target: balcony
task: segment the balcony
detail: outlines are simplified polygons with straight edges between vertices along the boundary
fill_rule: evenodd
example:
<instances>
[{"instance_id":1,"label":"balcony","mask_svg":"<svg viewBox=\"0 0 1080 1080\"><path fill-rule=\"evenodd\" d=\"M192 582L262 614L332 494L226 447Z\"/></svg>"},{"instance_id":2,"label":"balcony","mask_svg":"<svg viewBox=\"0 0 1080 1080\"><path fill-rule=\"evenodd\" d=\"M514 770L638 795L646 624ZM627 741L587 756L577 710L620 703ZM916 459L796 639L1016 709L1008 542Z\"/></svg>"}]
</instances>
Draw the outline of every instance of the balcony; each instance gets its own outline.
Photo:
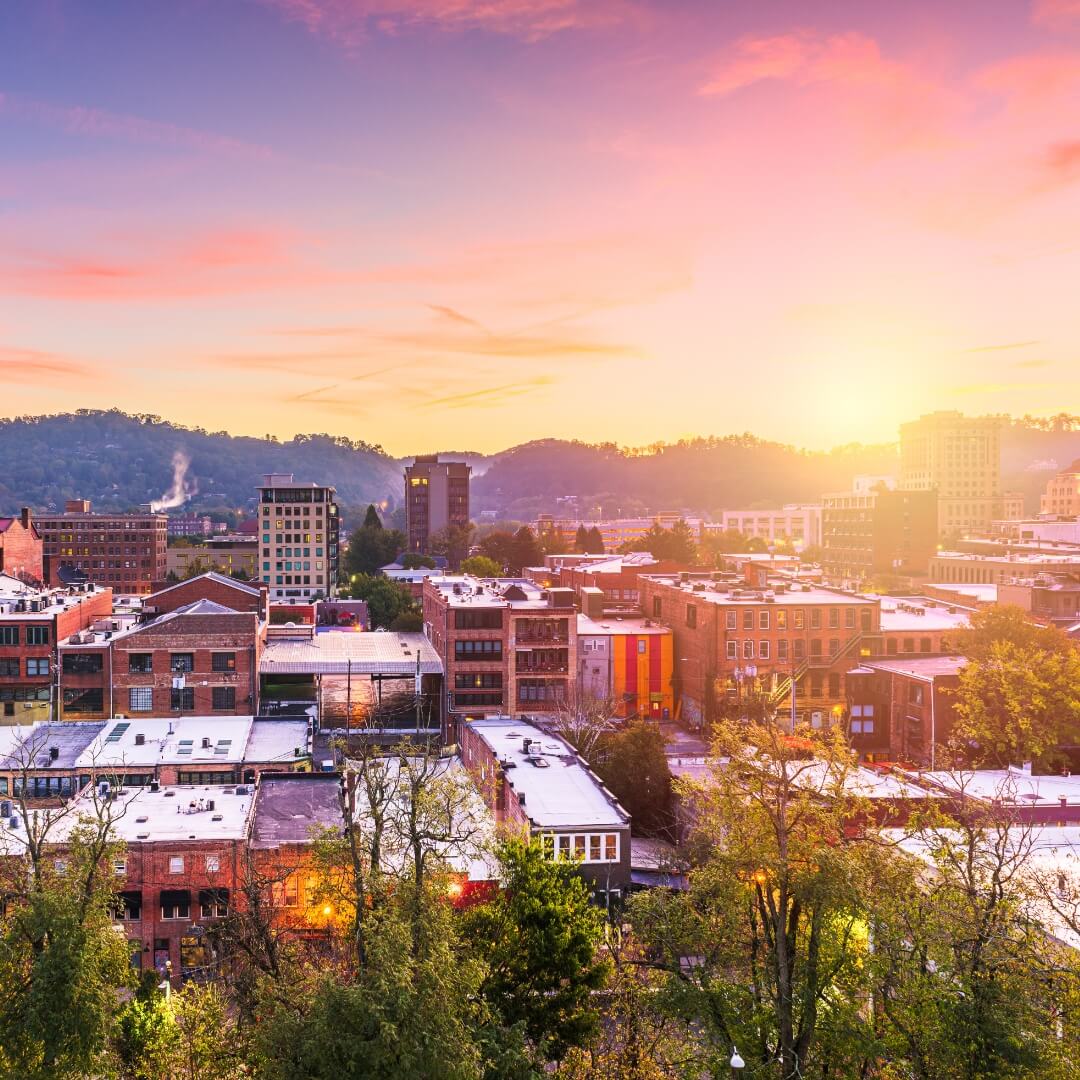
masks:
<instances>
[{"instance_id":1,"label":"balcony","mask_svg":"<svg viewBox=\"0 0 1080 1080\"><path fill-rule=\"evenodd\" d=\"M565 647L569 645L569 635L567 631L562 631L542 629L527 631L519 630L514 640L517 647L542 647L561 646Z\"/></svg>"},{"instance_id":2,"label":"balcony","mask_svg":"<svg viewBox=\"0 0 1080 1080\"><path fill-rule=\"evenodd\" d=\"M566 675L570 672L567 660L559 661L540 662L524 661L519 659L515 666L516 673L520 676L539 675Z\"/></svg>"}]
</instances>

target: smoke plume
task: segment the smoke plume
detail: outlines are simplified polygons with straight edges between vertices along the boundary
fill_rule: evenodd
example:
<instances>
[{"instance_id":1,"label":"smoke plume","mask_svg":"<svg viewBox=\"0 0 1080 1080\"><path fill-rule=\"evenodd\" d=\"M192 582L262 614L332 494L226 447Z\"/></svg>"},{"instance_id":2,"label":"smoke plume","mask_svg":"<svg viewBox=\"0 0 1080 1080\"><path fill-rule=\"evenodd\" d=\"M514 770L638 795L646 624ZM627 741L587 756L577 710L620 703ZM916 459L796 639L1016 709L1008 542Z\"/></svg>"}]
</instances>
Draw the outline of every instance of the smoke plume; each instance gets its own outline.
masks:
<instances>
[{"instance_id":1,"label":"smoke plume","mask_svg":"<svg viewBox=\"0 0 1080 1080\"><path fill-rule=\"evenodd\" d=\"M171 487L163 494L161 498L150 503L151 512L156 513L181 506L189 499L198 493L197 481L193 478L189 481L187 474L190 464L190 458L182 450L176 450L172 456L173 478Z\"/></svg>"}]
</instances>

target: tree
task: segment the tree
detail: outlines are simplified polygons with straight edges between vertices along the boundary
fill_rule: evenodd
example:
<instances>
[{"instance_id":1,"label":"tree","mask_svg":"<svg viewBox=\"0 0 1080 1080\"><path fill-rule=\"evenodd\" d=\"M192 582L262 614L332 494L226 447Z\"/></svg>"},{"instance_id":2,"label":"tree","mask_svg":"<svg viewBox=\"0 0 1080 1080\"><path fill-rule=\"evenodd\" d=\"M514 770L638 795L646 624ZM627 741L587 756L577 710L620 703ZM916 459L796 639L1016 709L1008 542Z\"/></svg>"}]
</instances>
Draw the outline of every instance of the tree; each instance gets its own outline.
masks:
<instances>
[{"instance_id":1,"label":"tree","mask_svg":"<svg viewBox=\"0 0 1080 1080\"><path fill-rule=\"evenodd\" d=\"M1035 758L1049 763L1057 747L1080 739L1080 655L1060 629L1030 624L1021 609L1009 606L995 606L973 614L970 628L953 634L948 643L968 657L955 692L955 709L958 719L953 735L959 751L974 758L1005 765Z\"/></svg>"},{"instance_id":2,"label":"tree","mask_svg":"<svg viewBox=\"0 0 1080 1080\"><path fill-rule=\"evenodd\" d=\"M636 722L609 738L605 754L598 767L600 775L615 796L630 814L635 829L649 836L670 832L671 827L672 778L667 759L663 734L657 726L644 722Z\"/></svg>"},{"instance_id":3,"label":"tree","mask_svg":"<svg viewBox=\"0 0 1080 1080\"><path fill-rule=\"evenodd\" d=\"M470 523L463 526L457 525L449 525L430 536L428 546L432 554L444 556L447 560L451 569L455 569L459 567L462 561L469 553L474 525Z\"/></svg>"},{"instance_id":4,"label":"tree","mask_svg":"<svg viewBox=\"0 0 1080 1080\"><path fill-rule=\"evenodd\" d=\"M623 547L623 551L647 551L659 560L676 562L687 565L695 565L698 559L698 548L692 529L685 521L679 520L668 530L656 523L642 536L636 540L628 541Z\"/></svg>"},{"instance_id":5,"label":"tree","mask_svg":"<svg viewBox=\"0 0 1080 1080\"><path fill-rule=\"evenodd\" d=\"M605 554L605 545L602 534L598 526L594 525L588 530L584 552L588 554Z\"/></svg>"},{"instance_id":6,"label":"tree","mask_svg":"<svg viewBox=\"0 0 1080 1080\"><path fill-rule=\"evenodd\" d=\"M554 731L569 742L592 768L596 768L603 757L610 737L618 729L617 712L617 703L613 697L591 694L582 686L580 680L573 683L568 692L556 701L553 714L549 722Z\"/></svg>"},{"instance_id":7,"label":"tree","mask_svg":"<svg viewBox=\"0 0 1080 1080\"><path fill-rule=\"evenodd\" d=\"M463 560L460 568L462 573L481 578L491 578L500 576L503 567L493 559L485 555L474 555Z\"/></svg>"},{"instance_id":8,"label":"tree","mask_svg":"<svg viewBox=\"0 0 1080 1080\"><path fill-rule=\"evenodd\" d=\"M847 786L853 763L840 732L828 736L802 729L797 743L774 721L759 724L725 723L718 726L711 773L704 781L678 785L696 827L691 851L696 855L686 894L654 890L631 899L630 920L652 963L666 973L665 1000L673 1014L696 1026L705 1041L700 1062L720 1075L735 1045L747 1063L747 1076L787 1078L819 1075L859 1076L858 1065L845 1072L846 1061L873 1043L864 1012L865 971L869 953L865 936L866 900L875 875L879 849L870 841L869 829L851 829L848 822L866 820L865 809Z\"/></svg>"},{"instance_id":9,"label":"tree","mask_svg":"<svg viewBox=\"0 0 1080 1080\"><path fill-rule=\"evenodd\" d=\"M414 552L408 552L400 557L400 563L404 569L410 569L427 568L434 569L436 565L435 561L432 557Z\"/></svg>"},{"instance_id":10,"label":"tree","mask_svg":"<svg viewBox=\"0 0 1080 1080\"><path fill-rule=\"evenodd\" d=\"M544 549L529 526L523 525L514 535L510 562L508 568L512 574L520 574L526 567L542 565L544 557Z\"/></svg>"},{"instance_id":11,"label":"tree","mask_svg":"<svg viewBox=\"0 0 1080 1080\"><path fill-rule=\"evenodd\" d=\"M374 574L383 566L393 562L406 545L405 537L398 531L385 529L374 506L369 505L362 525L350 535L344 561L344 569L347 575Z\"/></svg>"},{"instance_id":12,"label":"tree","mask_svg":"<svg viewBox=\"0 0 1080 1080\"><path fill-rule=\"evenodd\" d=\"M366 600L371 621L374 627L390 628L395 621L404 615L418 611L417 604L408 586L380 575L357 575L351 584L350 593L353 598Z\"/></svg>"},{"instance_id":13,"label":"tree","mask_svg":"<svg viewBox=\"0 0 1080 1080\"><path fill-rule=\"evenodd\" d=\"M589 531L583 523L578 526L575 537L574 546L575 551L579 553L588 553Z\"/></svg>"},{"instance_id":14,"label":"tree","mask_svg":"<svg viewBox=\"0 0 1080 1080\"><path fill-rule=\"evenodd\" d=\"M505 888L495 899L466 913L465 936L487 960L487 969L480 987L482 997L509 1029L520 1023L535 1046L552 1059L561 1058L571 1046L584 1046L597 1032L599 1016L591 994L604 985L610 968L598 952L602 941L602 915L589 901L589 894L573 863L546 859L540 842L508 839L497 852Z\"/></svg>"},{"instance_id":15,"label":"tree","mask_svg":"<svg viewBox=\"0 0 1080 1080\"><path fill-rule=\"evenodd\" d=\"M505 570L512 564L515 554L514 534L501 530L494 530L482 538L478 544L479 554L487 557L499 566L501 572Z\"/></svg>"}]
</instances>

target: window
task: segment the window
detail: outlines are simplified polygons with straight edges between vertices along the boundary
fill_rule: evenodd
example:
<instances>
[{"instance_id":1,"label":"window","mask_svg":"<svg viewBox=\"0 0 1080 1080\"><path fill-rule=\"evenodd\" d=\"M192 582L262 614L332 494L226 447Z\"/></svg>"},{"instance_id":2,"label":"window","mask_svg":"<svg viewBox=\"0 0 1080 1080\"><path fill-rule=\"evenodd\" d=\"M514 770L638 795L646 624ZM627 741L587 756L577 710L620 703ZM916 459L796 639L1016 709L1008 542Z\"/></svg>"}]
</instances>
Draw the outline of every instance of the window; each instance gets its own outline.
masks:
<instances>
[{"instance_id":1,"label":"window","mask_svg":"<svg viewBox=\"0 0 1080 1080\"><path fill-rule=\"evenodd\" d=\"M503 651L501 640L474 641L470 640L460 640L455 642L455 659L462 661L478 661L501 660Z\"/></svg>"},{"instance_id":2,"label":"window","mask_svg":"<svg viewBox=\"0 0 1080 1080\"><path fill-rule=\"evenodd\" d=\"M727 641L727 659L738 659L738 641L733 639Z\"/></svg>"},{"instance_id":3,"label":"window","mask_svg":"<svg viewBox=\"0 0 1080 1080\"><path fill-rule=\"evenodd\" d=\"M590 834L589 839L588 861L601 861L602 841L601 835L597 834Z\"/></svg>"},{"instance_id":4,"label":"window","mask_svg":"<svg viewBox=\"0 0 1080 1080\"><path fill-rule=\"evenodd\" d=\"M170 710L179 711L186 709L193 710L195 706L194 692L194 688L184 687L186 688L172 689L170 693Z\"/></svg>"},{"instance_id":5,"label":"window","mask_svg":"<svg viewBox=\"0 0 1080 1080\"><path fill-rule=\"evenodd\" d=\"M872 614L870 609L863 609L860 613L860 622L861 630L864 632L870 631L872 627Z\"/></svg>"},{"instance_id":6,"label":"window","mask_svg":"<svg viewBox=\"0 0 1080 1080\"><path fill-rule=\"evenodd\" d=\"M119 921L137 921L141 918L142 892L131 890L126 890L119 893L116 898L115 914Z\"/></svg>"},{"instance_id":7,"label":"window","mask_svg":"<svg viewBox=\"0 0 1080 1080\"><path fill-rule=\"evenodd\" d=\"M185 860L183 856L174 856L169 858L169 874L179 874L184 872L185 866Z\"/></svg>"},{"instance_id":8,"label":"window","mask_svg":"<svg viewBox=\"0 0 1080 1080\"><path fill-rule=\"evenodd\" d=\"M754 655L754 642L750 639L743 640L743 659L753 659Z\"/></svg>"},{"instance_id":9,"label":"window","mask_svg":"<svg viewBox=\"0 0 1080 1080\"><path fill-rule=\"evenodd\" d=\"M133 712L152 711L153 707L153 687L131 687L129 690L129 711Z\"/></svg>"},{"instance_id":10,"label":"window","mask_svg":"<svg viewBox=\"0 0 1080 1080\"><path fill-rule=\"evenodd\" d=\"M742 624L743 630L754 630L754 614L753 610L746 610L743 613Z\"/></svg>"},{"instance_id":11,"label":"window","mask_svg":"<svg viewBox=\"0 0 1080 1080\"><path fill-rule=\"evenodd\" d=\"M161 916L162 920L185 919L190 918L190 892L178 890L163 890L160 895L161 901Z\"/></svg>"},{"instance_id":12,"label":"window","mask_svg":"<svg viewBox=\"0 0 1080 1080\"><path fill-rule=\"evenodd\" d=\"M298 882L295 876L290 876L282 882L273 882L271 889L272 902L275 907L295 907L298 903Z\"/></svg>"},{"instance_id":13,"label":"window","mask_svg":"<svg viewBox=\"0 0 1080 1080\"><path fill-rule=\"evenodd\" d=\"M805 615L803 609L795 609L792 614L793 616L793 628L796 630L803 630L805 627Z\"/></svg>"},{"instance_id":14,"label":"window","mask_svg":"<svg viewBox=\"0 0 1080 1080\"><path fill-rule=\"evenodd\" d=\"M793 654L795 660L801 660L805 658L805 642L801 639L796 639L793 643Z\"/></svg>"},{"instance_id":15,"label":"window","mask_svg":"<svg viewBox=\"0 0 1080 1080\"><path fill-rule=\"evenodd\" d=\"M468 673L455 675L455 689L502 689L503 681L502 672L483 672L474 674Z\"/></svg>"},{"instance_id":16,"label":"window","mask_svg":"<svg viewBox=\"0 0 1080 1080\"><path fill-rule=\"evenodd\" d=\"M845 625L846 628L855 628L855 609L849 607L844 609Z\"/></svg>"},{"instance_id":17,"label":"window","mask_svg":"<svg viewBox=\"0 0 1080 1080\"><path fill-rule=\"evenodd\" d=\"M661 598L658 596L652 598L652 614L653 618L660 618L662 611L662 603Z\"/></svg>"},{"instance_id":18,"label":"window","mask_svg":"<svg viewBox=\"0 0 1080 1080\"><path fill-rule=\"evenodd\" d=\"M647 652L647 642L643 637L637 641L637 651L639 655L645 655Z\"/></svg>"},{"instance_id":19,"label":"window","mask_svg":"<svg viewBox=\"0 0 1080 1080\"><path fill-rule=\"evenodd\" d=\"M738 621L738 612L735 610L728 610L726 613L726 629L731 630L737 630Z\"/></svg>"},{"instance_id":20,"label":"window","mask_svg":"<svg viewBox=\"0 0 1080 1080\"><path fill-rule=\"evenodd\" d=\"M195 671L195 658L193 654L188 652L175 652L169 654L169 670L182 672Z\"/></svg>"},{"instance_id":21,"label":"window","mask_svg":"<svg viewBox=\"0 0 1080 1080\"><path fill-rule=\"evenodd\" d=\"M20 675L20 667L18 658L0 658L0 676L17 677Z\"/></svg>"},{"instance_id":22,"label":"window","mask_svg":"<svg viewBox=\"0 0 1080 1080\"><path fill-rule=\"evenodd\" d=\"M455 610L454 615L454 624L456 629L501 629L503 621L501 609L487 609L465 610Z\"/></svg>"},{"instance_id":23,"label":"window","mask_svg":"<svg viewBox=\"0 0 1080 1080\"><path fill-rule=\"evenodd\" d=\"M839 639L833 638L829 640L829 650L828 654L830 658L835 658L839 653L840 644Z\"/></svg>"},{"instance_id":24,"label":"window","mask_svg":"<svg viewBox=\"0 0 1080 1080\"><path fill-rule=\"evenodd\" d=\"M119 858L114 861L114 871L117 875L122 876L126 874L127 866L126 858Z\"/></svg>"},{"instance_id":25,"label":"window","mask_svg":"<svg viewBox=\"0 0 1080 1080\"><path fill-rule=\"evenodd\" d=\"M613 862L618 860L618 838L617 834L605 834L605 844L604 857L605 861Z\"/></svg>"},{"instance_id":26,"label":"window","mask_svg":"<svg viewBox=\"0 0 1080 1080\"><path fill-rule=\"evenodd\" d=\"M219 856L214 855L207 855L205 862L205 868L207 873L215 873L219 872L220 866Z\"/></svg>"},{"instance_id":27,"label":"window","mask_svg":"<svg viewBox=\"0 0 1080 1080\"><path fill-rule=\"evenodd\" d=\"M761 659L770 659L770 642L767 640L761 640L758 645L759 650L758 654Z\"/></svg>"},{"instance_id":28,"label":"window","mask_svg":"<svg viewBox=\"0 0 1080 1080\"><path fill-rule=\"evenodd\" d=\"M695 605L691 604L687 604L686 609L686 624L688 628L696 628L697 624L697 610Z\"/></svg>"},{"instance_id":29,"label":"window","mask_svg":"<svg viewBox=\"0 0 1080 1080\"><path fill-rule=\"evenodd\" d=\"M833 607L829 609L828 624L830 628L838 628L840 624L840 612L838 608Z\"/></svg>"},{"instance_id":30,"label":"window","mask_svg":"<svg viewBox=\"0 0 1080 1080\"><path fill-rule=\"evenodd\" d=\"M768 630L770 627L770 612L766 610L759 611L759 630Z\"/></svg>"},{"instance_id":31,"label":"window","mask_svg":"<svg viewBox=\"0 0 1080 1080\"><path fill-rule=\"evenodd\" d=\"M205 919L212 918L225 918L228 914L228 891L224 889L202 889L199 894L201 917Z\"/></svg>"},{"instance_id":32,"label":"window","mask_svg":"<svg viewBox=\"0 0 1080 1080\"><path fill-rule=\"evenodd\" d=\"M18 627L4 626L0 626L0 646L19 645L19 632Z\"/></svg>"},{"instance_id":33,"label":"window","mask_svg":"<svg viewBox=\"0 0 1080 1080\"><path fill-rule=\"evenodd\" d=\"M49 658L28 658L26 662L26 676L47 676L49 673Z\"/></svg>"},{"instance_id":34,"label":"window","mask_svg":"<svg viewBox=\"0 0 1080 1080\"><path fill-rule=\"evenodd\" d=\"M152 673L153 669L153 653L128 653L128 667L129 673L137 673L141 674Z\"/></svg>"},{"instance_id":35,"label":"window","mask_svg":"<svg viewBox=\"0 0 1080 1080\"><path fill-rule=\"evenodd\" d=\"M46 626L31 626L26 628L26 645L47 645L49 642L49 628Z\"/></svg>"},{"instance_id":36,"label":"window","mask_svg":"<svg viewBox=\"0 0 1080 1080\"><path fill-rule=\"evenodd\" d=\"M820 608L812 608L810 611L810 623L811 629L820 629L822 625L822 614Z\"/></svg>"},{"instance_id":37,"label":"window","mask_svg":"<svg viewBox=\"0 0 1080 1080\"><path fill-rule=\"evenodd\" d=\"M229 686L227 687L214 687L212 690L212 709L218 711L235 710L235 704L236 692L235 687Z\"/></svg>"},{"instance_id":38,"label":"window","mask_svg":"<svg viewBox=\"0 0 1080 1080\"><path fill-rule=\"evenodd\" d=\"M920 651L924 653L929 653L932 649L931 639L927 637L920 638Z\"/></svg>"},{"instance_id":39,"label":"window","mask_svg":"<svg viewBox=\"0 0 1080 1080\"><path fill-rule=\"evenodd\" d=\"M788 627L788 612L782 609L776 611L776 628L779 630L786 630Z\"/></svg>"},{"instance_id":40,"label":"window","mask_svg":"<svg viewBox=\"0 0 1080 1080\"><path fill-rule=\"evenodd\" d=\"M840 694L840 677L839 673L829 673L828 678L828 696L832 699L837 699Z\"/></svg>"},{"instance_id":41,"label":"window","mask_svg":"<svg viewBox=\"0 0 1080 1080\"><path fill-rule=\"evenodd\" d=\"M821 639L812 639L810 642L810 653L811 657L821 658L822 654L822 643Z\"/></svg>"},{"instance_id":42,"label":"window","mask_svg":"<svg viewBox=\"0 0 1080 1080\"><path fill-rule=\"evenodd\" d=\"M90 674L102 672L103 660L101 652L65 652L63 656L63 673L68 674Z\"/></svg>"},{"instance_id":43,"label":"window","mask_svg":"<svg viewBox=\"0 0 1080 1080\"><path fill-rule=\"evenodd\" d=\"M910 704L922 706L924 702L924 689L922 685L914 684L909 687L908 700Z\"/></svg>"}]
</instances>

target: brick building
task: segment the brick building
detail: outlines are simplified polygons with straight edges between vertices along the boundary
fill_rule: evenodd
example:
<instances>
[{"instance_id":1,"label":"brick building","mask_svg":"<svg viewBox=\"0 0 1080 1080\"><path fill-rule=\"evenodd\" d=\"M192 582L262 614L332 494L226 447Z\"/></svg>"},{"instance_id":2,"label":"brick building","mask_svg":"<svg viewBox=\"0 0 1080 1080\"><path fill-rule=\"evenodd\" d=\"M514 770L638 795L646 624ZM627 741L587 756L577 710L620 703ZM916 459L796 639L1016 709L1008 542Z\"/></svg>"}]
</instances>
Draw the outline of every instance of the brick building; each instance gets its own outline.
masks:
<instances>
[{"instance_id":1,"label":"brick building","mask_svg":"<svg viewBox=\"0 0 1080 1080\"><path fill-rule=\"evenodd\" d=\"M942 656L905 659L864 660L848 674L848 704L850 739L853 746L864 759L902 761L932 768L938 761L936 748L948 742L955 720L953 692L959 682L959 674L967 661L963 657Z\"/></svg>"},{"instance_id":2,"label":"brick building","mask_svg":"<svg viewBox=\"0 0 1080 1080\"><path fill-rule=\"evenodd\" d=\"M615 716L622 718L639 717L657 721L670 719L674 714L674 679L673 636L670 629L650 619L618 616L578 614L577 618L578 656L576 691L578 695L596 700L611 699Z\"/></svg>"},{"instance_id":3,"label":"brick building","mask_svg":"<svg viewBox=\"0 0 1080 1080\"><path fill-rule=\"evenodd\" d=\"M249 715L258 711L258 667L267 627L255 611L237 611L204 598L170 611L146 623L118 633L85 633L73 636L59 646L63 718L108 718L114 716Z\"/></svg>"},{"instance_id":4,"label":"brick building","mask_svg":"<svg viewBox=\"0 0 1080 1080\"><path fill-rule=\"evenodd\" d=\"M227 576L234 574L242 574L245 580L259 581L262 577L259 568L259 542L257 537L230 535L208 537L203 543L181 545L169 543L166 560L166 574L182 579L196 573L217 572Z\"/></svg>"},{"instance_id":5,"label":"brick building","mask_svg":"<svg viewBox=\"0 0 1080 1080\"><path fill-rule=\"evenodd\" d=\"M18 517L0 517L0 575L6 575L40 585L44 584L43 540L29 508L23 508Z\"/></svg>"},{"instance_id":6,"label":"brick building","mask_svg":"<svg viewBox=\"0 0 1080 1080\"><path fill-rule=\"evenodd\" d=\"M470 519L470 488L471 466L460 462L440 461L438 455L421 455L404 470L407 551L427 554L432 535L450 527L467 527Z\"/></svg>"},{"instance_id":7,"label":"brick building","mask_svg":"<svg viewBox=\"0 0 1080 1080\"><path fill-rule=\"evenodd\" d=\"M1080 458L1066 469L1054 475L1047 483L1044 494L1040 498L1040 514L1075 518L1080 516Z\"/></svg>"},{"instance_id":8,"label":"brick building","mask_svg":"<svg viewBox=\"0 0 1080 1080\"><path fill-rule=\"evenodd\" d=\"M0 723L26 723L50 718L54 715L53 690L56 683L57 652L58 642L110 616L112 611L112 590L87 586L78 588L37 590L10 577L0 576Z\"/></svg>"},{"instance_id":9,"label":"brick building","mask_svg":"<svg viewBox=\"0 0 1080 1080\"><path fill-rule=\"evenodd\" d=\"M498 824L506 829L541 838L549 858L579 858L581 875L600 897L616 897L630 884L630 816L568 743L529 724L503 716L471 720L459 727L462 762L472 775L483 800Z\"/></svg>"},{"instance_id":10,"label":"brick building","mask_svg":"<svg viewBox=\"0 0 1080 1080\"><path fill-rule=\"evenodd\" d=\"M551 584L572 589L579 600L583 589L600 589L605 611L638 612L640 603L638 579L642 574L662 574L682 571L688 568L669 560L657 560L648 552L636 552L596 560L568 563L558 566L551 575Z\"/></svg>"},{"instance_id":11,"label":"brick building","mask_svg":"<svg viewBox=\"0 0 1080 1080\"><path fill-rule=\"evenodd\" d=\"M751 589L733 575L715 574L642 575L639 582L644 615L673 629L677 712L693 725L708 724L716 716L720 695L739 695L752 689L769 693L778 707L789 710L794 679L797 717L817 727L843 712L846 704L845 674L860 658L864 637L880 632L879 601L840 590L784 581Z\"/></svg>"},{"instance_id":12,"label":"brick building","mask_svg":"<svg viewBox=\"0 0 1080 1080\"><path fill-rule=\"evenodd\" d=\"M44 575L50 585L66 584L65 577L82 572L88 581L112 588L118 594L146 594L166 576L167 540L167 515L151 513L127 514L92 514L89 500L69 500L63 515L45 514L36 522L43 541Z\"/></svg>"},{"instance_id":13,"label":"brick building","mask_svg":"<svg viewBox=\"0 0 1080 1080\"><path fill-rule=\"evenodd\" d=\"M236 611L256 612L264 622L269 618L268 591L264 585L240 581L214 572L207 572L196 577L161 588L146 597L142 604L142 612L147 615L161 615L200 600L208 600Z\"/></svg>"},{"instance_id":14,"label":"brick building","mask_svg":"<svg viewBox=\"0 0 1080 1080\"><path fill-rule=\"evenodd\" d=\"M531 582L517 579L482 580L466 576L426 578L423 595L424 632L438 654L445 670L450 712L459 715L527 715L551 713L568 699L577 664L577 618L570 589L541 589Z\"/></svg>"}]
</instances>

